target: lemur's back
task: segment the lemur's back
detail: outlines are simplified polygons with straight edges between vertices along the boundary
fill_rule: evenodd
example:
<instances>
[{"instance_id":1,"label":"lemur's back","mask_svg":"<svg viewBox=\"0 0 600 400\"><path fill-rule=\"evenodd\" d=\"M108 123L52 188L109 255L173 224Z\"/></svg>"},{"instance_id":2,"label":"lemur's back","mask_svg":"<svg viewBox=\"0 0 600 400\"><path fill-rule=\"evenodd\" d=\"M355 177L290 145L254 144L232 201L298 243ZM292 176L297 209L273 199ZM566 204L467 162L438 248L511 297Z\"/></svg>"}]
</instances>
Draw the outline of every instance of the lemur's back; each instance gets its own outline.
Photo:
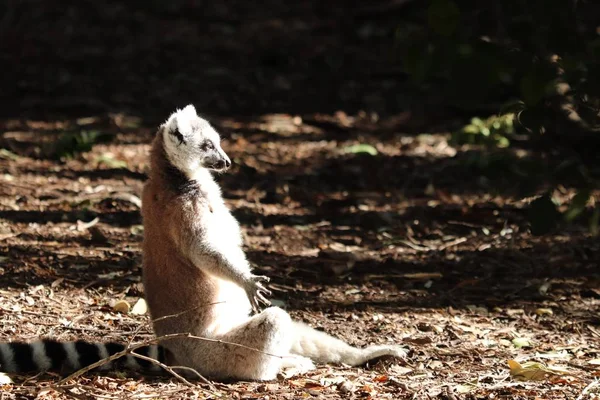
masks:
<instances>
[{"instance_id":1,"label":"lemur's back","mask_svg":"<svg viewBox=\"0 0 600 400\"><path fill-rule=\"evenodd\" d=\"M189 206L189 200L175 197L170 191L165 188L166 181L158 174L154 172L154 167L149 181L145 185L142 198L143 204L142 212L144 225L143 260L143 274L146 300L150 308L153 319L175 314L200 305L193 302L200 299L204 296L211 298L211 287L209 278L199 269L189 265L189 261L183 258L169 231L175 229L179 229L186 224L185 216L182 212L182 206ZM194 324L189 318L193 316L198 317L196 313L166 319L156 324L155 329L158 335L169 333L184 332L185 328L192 332L193 327L203 325L201 320Z\"/></svg>"},{"instance_id":2,"label":"lemur's back","mask_svg":"<svg viewBox=\"0 0 600 400\"><path fill-rule=\"evenodd\" d=\"M143 206L142 213L144 222L143 267L145 294L153 319L162 318L154 325L158 336L174 333L187 333L209 337L219 330L219 322L229 325L224 317L239 314L235 321L240 321L247 316L249 304L244 291L236 285L206 273L183 256L182 249L198 241L194 236L205 233L203 226L211 222L211 218L221 220L223 234L228 235L231 242L237 244L239 235L237 224L226 229L223 223L223 216L217 215L222 212L229 215L223 204L218 187L208 174L202 179L192 182L171 167L166 157L162 138L159 134L155 139L152 146L150 178L144 187L142 202Z\"/></svg>"}]
</instances>

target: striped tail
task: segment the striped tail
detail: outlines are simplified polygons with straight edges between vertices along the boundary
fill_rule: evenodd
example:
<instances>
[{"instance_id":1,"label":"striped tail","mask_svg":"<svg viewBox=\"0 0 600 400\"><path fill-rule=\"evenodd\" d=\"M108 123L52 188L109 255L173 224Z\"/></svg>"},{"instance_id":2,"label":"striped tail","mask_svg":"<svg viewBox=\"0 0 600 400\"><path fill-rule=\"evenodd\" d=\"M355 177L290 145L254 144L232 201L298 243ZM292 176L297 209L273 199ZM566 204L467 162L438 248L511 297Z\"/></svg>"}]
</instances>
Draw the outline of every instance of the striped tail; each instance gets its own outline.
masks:
<instances>
[{"instance_id":1,"label":"striped tail","mask_svg":"<svg viewBox=\"0 0 600 400\"><path fill-rule=\"evenodd\" d=\"M73 372L126 349L126 345L119 343L91 343L79 340L74 342L60 342L48 339L43 339L38 341L28 343L22 342L8 342L0 343L0 371L10 373L31 373L47 371L54 371L64 373ZM151 362L128 354L109 363L103 364L97 370L127 369L151 372L159 372L162 368ZM157 345L148 345L135 350L136 353L164 363L164 349Z\"/></svg>"}]
</instances>

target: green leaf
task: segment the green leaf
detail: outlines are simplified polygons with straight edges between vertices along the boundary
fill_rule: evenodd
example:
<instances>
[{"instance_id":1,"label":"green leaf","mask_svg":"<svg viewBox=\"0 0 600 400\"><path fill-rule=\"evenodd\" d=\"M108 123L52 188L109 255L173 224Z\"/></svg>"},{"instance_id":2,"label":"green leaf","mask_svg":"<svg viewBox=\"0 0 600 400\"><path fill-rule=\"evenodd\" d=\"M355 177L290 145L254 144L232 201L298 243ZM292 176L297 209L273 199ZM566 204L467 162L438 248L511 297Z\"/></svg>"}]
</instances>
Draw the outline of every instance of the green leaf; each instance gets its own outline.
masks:
<instances>
[{"instance_id":1,"label":"green leaf","mask_svg":"<svg viewBox=\"0 0 600 400\"><path fill-rule=\"evenodd\" d=\"M50 153L50 156L54 158L72 157L80 153L90 151L96 143L108 141L111 137L111 135L95 130L84 130L76 132L64 132L52 146Z\"/></svg>"},{"instance_id":2,"label":"green leaf","mask_svg":"<svg viewBox=\"0 0 600 400\"><path fill-rule=\"evenodd\" d=\"M452 133L452 142L458 144L482 144L491 147L495 147L504 148L510 146L510 141L506 136L514 133L514 127L513 122L514 118L514 114L510 113L505 115L495 116L491 116L484 120L477 117L472 118L469 125L464 126L461 130Z\"/></svg>"},{"instance_id":3,"label":"green leaf","mask_svg":"<svg viewBox=\"0 0 600 400\"><path fill-rule=\"evenodd\" d=\"M561 216L561 215L557 208L549 193L540 197L531 203L528 213L528 216L531 227L531 231L533 235L542 235L550 232L556 227Z\"/></svg>"},{"instance_id":4,"label":"green leaf","mask_svg":"<svg viewBox=\"0 0 600 400\"><path fill-rule=\"evenodd\" d=\"M591 191L587 189L579 191L574 197L571 202L568 209L564 214L565 221L570 222L572 221L584 211L587 203L591 195Z\"/></svg>"},{"instance_id":5,"label":"green leaf","mask_svg":"<svg viewBox=\"0 0 600 400\"><path fill-rule=\"evenodd\" d=\"M460 10L454 1L450 0L433 0L428 9L428 23L432 30L443 36L450 36L455 32L460 20Z\"/></svg>"},{"instance_id":6,"label":"green leaf","mask_svg":"<svg viewBox=\"0 0 600 400\"><path fill-rule=\"evenodd\" d=\"M349 153L357 154L360 153L365 153L369 154L373 156L377 155L378 153L377 149L372 146L368 144L358 144L356 145L348 146L343 149L344 152Z\"/></svg>"},{"instance_id":7,"label":"green leaf","mask_svg":"<svg viewBox=\"0 0 600 400\"><path fill-rule=\"evenodd\" d=\"M125 161L116 159L112 154L108 153L104 153L98 157L95 160L97 164L103 164L111 168L119 169L120 168L127 168L127 164Z\"/></svg>"},{"instance_id":8,"label":"green leaf","mask_svg":"<svg viewBox=\"0 0 600 400\"><path fill-rule=\"evenodd\" d=\"M503 136L498 136L496 137L497 145L500 148L505 148L509 147L510 143L509 139Z\"/></svg>"}]
</instances>

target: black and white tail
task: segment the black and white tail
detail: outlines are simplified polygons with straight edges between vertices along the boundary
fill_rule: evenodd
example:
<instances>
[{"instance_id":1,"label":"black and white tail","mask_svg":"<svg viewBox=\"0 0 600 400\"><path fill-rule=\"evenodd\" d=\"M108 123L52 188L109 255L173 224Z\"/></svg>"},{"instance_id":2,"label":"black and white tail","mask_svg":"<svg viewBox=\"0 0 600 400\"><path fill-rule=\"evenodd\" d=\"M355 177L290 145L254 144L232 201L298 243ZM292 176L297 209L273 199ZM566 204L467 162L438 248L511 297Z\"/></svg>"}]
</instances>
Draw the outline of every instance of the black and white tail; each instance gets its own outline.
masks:
<instances>
[{"instance_id":1,"label":"black and white tail","mask_svg":"<svg viewBox=\"0 0 600 400\"><path fill-rule=\"evenodd\" d=\"M8 342L0 343L0 371L8 373L32 373L46 371L54 371L65 373L76 371L124 350L126 345L119 343L91 343L83 341L61 342L49 339L45 339L29 343L21 342ZM97 370L127 369L151 372L159 372L162 368L151 362L128 354L109 363L103 364ZM164 362L164 349L157 345L148 345L135 350L136 353L159 361Z\"/></svg>"}]
</instances>

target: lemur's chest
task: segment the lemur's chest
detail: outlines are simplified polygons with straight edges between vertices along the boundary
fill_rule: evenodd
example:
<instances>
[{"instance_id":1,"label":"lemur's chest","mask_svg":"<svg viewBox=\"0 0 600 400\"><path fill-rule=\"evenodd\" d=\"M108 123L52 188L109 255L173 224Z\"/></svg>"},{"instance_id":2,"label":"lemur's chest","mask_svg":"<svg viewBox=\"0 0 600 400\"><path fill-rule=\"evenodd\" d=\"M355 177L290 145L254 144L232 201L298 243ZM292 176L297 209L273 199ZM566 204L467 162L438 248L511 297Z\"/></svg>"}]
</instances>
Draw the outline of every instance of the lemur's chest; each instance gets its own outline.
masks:
<instances>
[{"instance_id":1,"label":"lemur's chest","mask_svg":"<svg viewBox=\"0 0 600 400\"><path fill-rule=\"evenodd\" d=\"M221 198L215 199L204 198L201 202L197 203L195 209L200 222L202 231L211 236L211 239L236 239L239 234L239 226L236 220L232 215Z\"/></svg>"}]
</instances>

